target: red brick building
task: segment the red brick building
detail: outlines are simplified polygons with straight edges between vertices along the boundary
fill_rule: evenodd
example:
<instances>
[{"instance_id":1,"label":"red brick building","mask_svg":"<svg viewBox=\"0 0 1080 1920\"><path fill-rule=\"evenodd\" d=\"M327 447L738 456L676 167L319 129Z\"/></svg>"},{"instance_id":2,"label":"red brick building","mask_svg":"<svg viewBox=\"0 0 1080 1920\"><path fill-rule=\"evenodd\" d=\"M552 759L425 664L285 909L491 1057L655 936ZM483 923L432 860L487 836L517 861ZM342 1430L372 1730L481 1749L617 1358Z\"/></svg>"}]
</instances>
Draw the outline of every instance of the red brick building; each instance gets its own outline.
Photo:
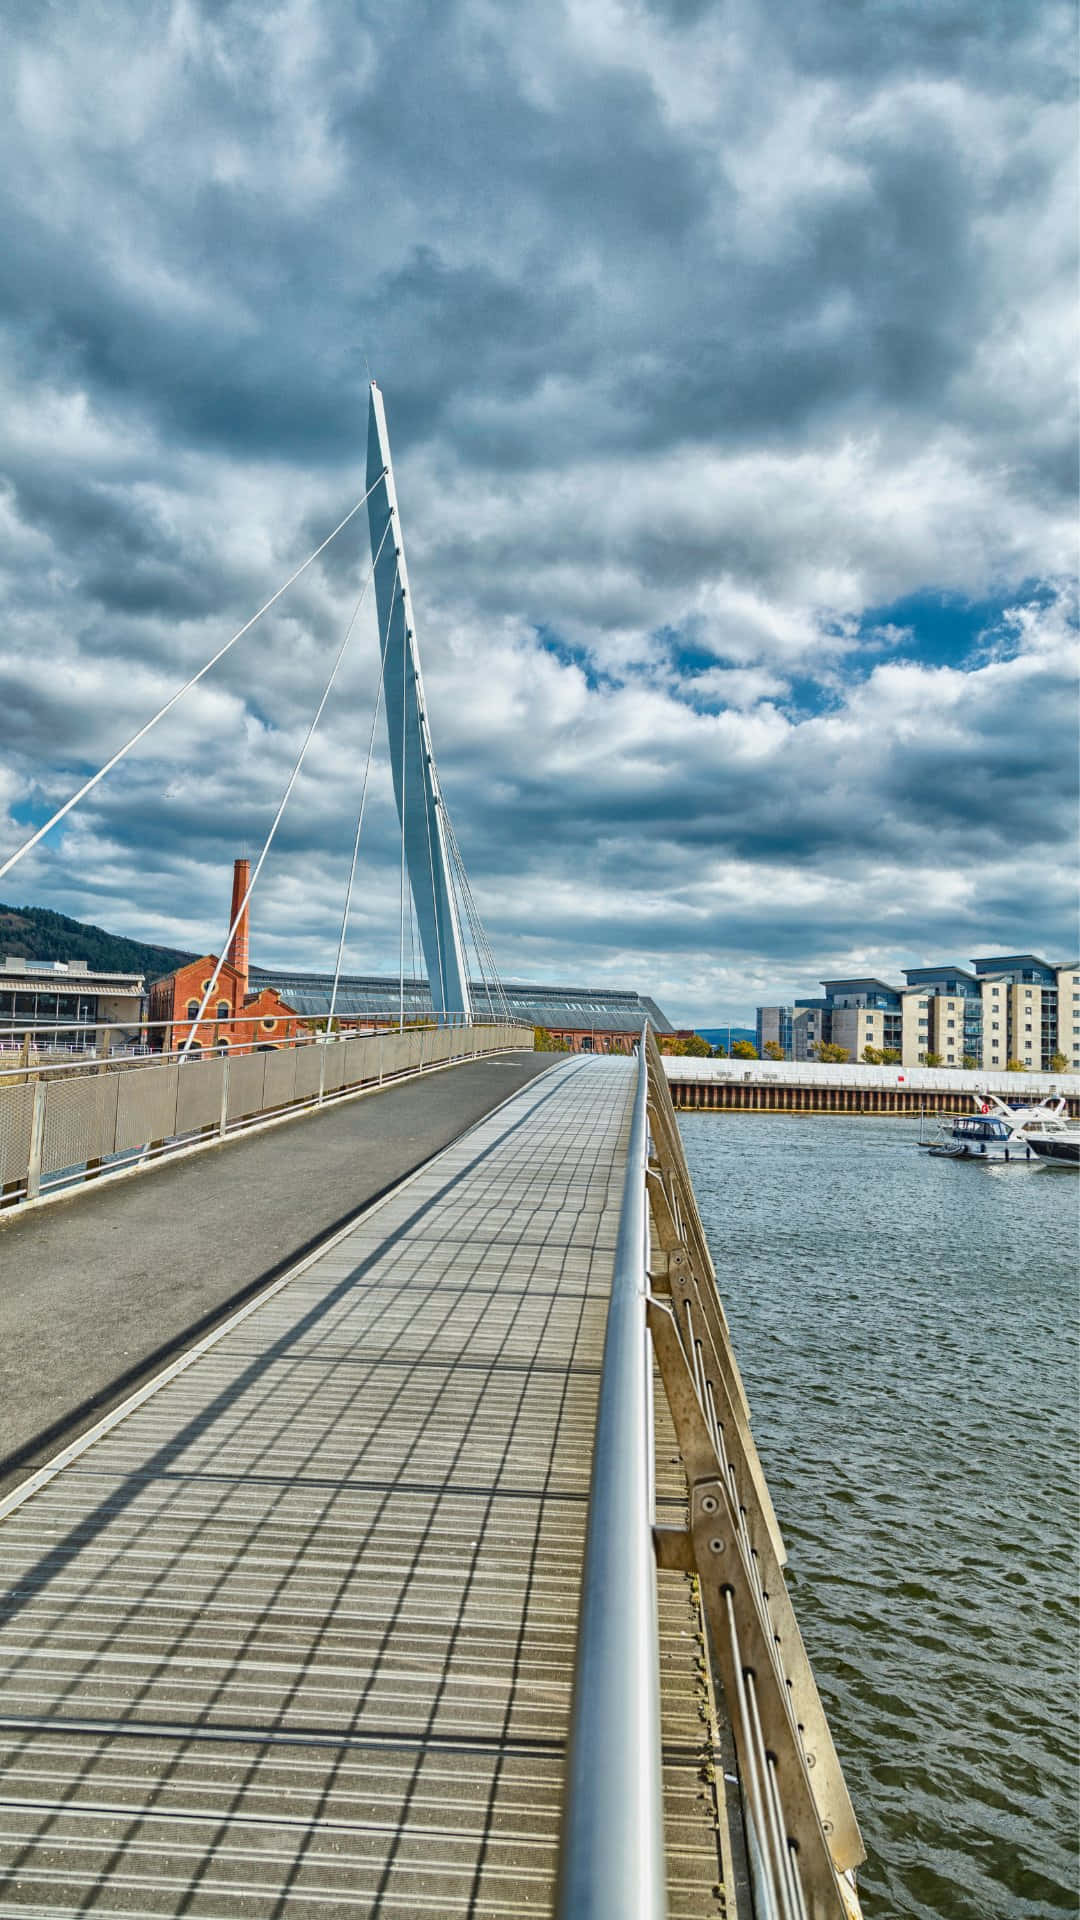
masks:
<instances>
[{"instance_id":1,"label":"red brick building","mask_svg":"<svg viewBox=\"0 0 1080 1920\"><path fill-rule=\"evenodd\" d=\"M149 992L150 1045L165 1051L178 1050L193 1033L192 1050L226 1046L233 1052L277 1047L294 1038L302 1023L273 988L253 994L245 992L246 981L227 961L223 965L202 1021L195 1025L195 1017L216 964L216 956L208 955L194 960L154 983Z\"/></svg>"},{"instance_id":2,"label":"red brick building","mask_svg":"<svg viewBox=\"0 0 1080 1920\"><path fill-rule=\"evenodd\" d=\"M248 991L249 920L247 906L236 920L248 886L249 861L235 861L230 925L238 924L201 1022L195 1019L218 962L215 955L205 955L191 961L155 982L149 989L149 1042L156 1050L178 1051L192 1035L191 1051L226 1048L232 1053L274 1049L295 1039L302 1022L276 989L264 986L254 993Z\"/></svg>"}]
</instances>

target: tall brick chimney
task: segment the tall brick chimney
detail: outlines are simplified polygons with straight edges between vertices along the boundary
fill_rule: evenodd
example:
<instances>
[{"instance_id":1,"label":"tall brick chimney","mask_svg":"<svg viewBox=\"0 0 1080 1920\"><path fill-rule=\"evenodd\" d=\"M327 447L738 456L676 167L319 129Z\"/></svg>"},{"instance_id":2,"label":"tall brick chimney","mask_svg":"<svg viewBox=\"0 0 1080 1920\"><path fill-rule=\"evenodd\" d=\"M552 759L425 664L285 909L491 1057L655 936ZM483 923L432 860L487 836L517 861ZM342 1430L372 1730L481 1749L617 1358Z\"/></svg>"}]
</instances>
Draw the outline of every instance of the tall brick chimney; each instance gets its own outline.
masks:
<instances>
[{"instance_id":1,"label":"tall brick chimney","mask_svg":"<svg viewBox=\"0 0 1080 1920\"><path fill-rule=\"evenodd\" d=\"M228 962L240 976L240 991L241 997L248 992L249 949L249 910L246 906L230 943L226 958ZM230 927L234 922L248 888L250 877L250 859L238 857L234 862L234 868Z\"/></svg>"}]
</instances>

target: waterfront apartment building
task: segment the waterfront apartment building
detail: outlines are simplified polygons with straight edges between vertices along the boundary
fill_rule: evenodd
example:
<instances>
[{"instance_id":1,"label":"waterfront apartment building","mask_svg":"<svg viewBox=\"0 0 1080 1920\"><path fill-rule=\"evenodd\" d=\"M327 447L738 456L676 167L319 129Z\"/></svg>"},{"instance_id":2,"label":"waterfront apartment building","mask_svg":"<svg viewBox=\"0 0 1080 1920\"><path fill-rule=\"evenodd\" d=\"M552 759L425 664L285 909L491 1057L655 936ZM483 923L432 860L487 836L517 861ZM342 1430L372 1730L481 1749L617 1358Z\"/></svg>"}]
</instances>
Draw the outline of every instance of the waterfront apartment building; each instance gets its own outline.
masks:
<instances>
[{"instance_id":1,"label":"waterfront apartment building","mask_svg":"<svg viewBox=\"0 0 1080 1920\"><path fill-rule=\"evenodd\" d=\"M791 1038L784 1055L796 1061L815 1059L823 1042L842 1046L851 1062L861 1060L867 1047L897 1052L904 1066L922 1065L933 1055L945 1066L1005 1069L1011 1060L1032 1071L1051 1071L1055 1059L1064 1058L1068 1072L1080 1070L1080 962L1052 965L1035 954L981 955L967 969L948 963L904 969L905 986L896 986L871 976L823 980L824 998L758 1009L758 1032L779 1039L786 1026Z\"/></svg>"},{"instance_id":2,"label":"waterfront apartment building","mask_svg":"<svg viewBox=\"0 0 1080 1920\"><path fill-rule=\"evenodd\" d=\"M755 1043L759 1056L764 1059L766 1046L771 1045L779 1046L784 1058L792 1058L793 1035L792 1030L792 1008L783 1006L757 1008Z\"/></svg>"},{"instance_id":3,"label":"waterfront apartment building","mask_svg":"<svg viewBox=\"0 0 1080 1920\"><path fill-rule=\"evenodd\" d=\"M790 1020L791 1040L790 1057L795 1061L811 1061L816 1058L819 1043L831 1039L831 1019L826 999L796 1001L791 1008L761 1009L759 1013L774 1012L788 1015Z\"/></svg>"},{"instance_id":4,"label":"waterfront apartment building","mask_svg":"<svg viewBox=\"0 0 1080 1920\"><path fill-rule=\"evenodd\" d=\"M865 1047L902 1051L902 1013L900 995L889 984L872 976L823 981L830 1020L830 1040L845 1048L851 1060L861 1060Z\"/></svg>"}]
</instances>

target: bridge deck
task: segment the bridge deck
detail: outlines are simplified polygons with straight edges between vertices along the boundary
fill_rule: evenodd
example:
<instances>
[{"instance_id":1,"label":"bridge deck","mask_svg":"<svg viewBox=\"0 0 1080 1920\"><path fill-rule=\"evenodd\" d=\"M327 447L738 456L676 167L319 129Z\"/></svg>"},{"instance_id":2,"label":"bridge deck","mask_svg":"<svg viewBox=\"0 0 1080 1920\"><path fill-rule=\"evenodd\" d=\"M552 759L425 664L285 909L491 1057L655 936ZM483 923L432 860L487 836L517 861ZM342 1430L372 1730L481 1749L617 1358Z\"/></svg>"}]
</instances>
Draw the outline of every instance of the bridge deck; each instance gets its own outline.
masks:
<instances>
[{"instance_id":1,"label":"bridge deck","mask_svg":"<svg viewBox=\"0 0 1080 1920\"><path fill-rule=\"evenodd\" d=\"M0 1633L0 1908L5 1913L215 1916L523 1914L550 1910L596 1396L634 1081L631 1062L570 1062L534 1082L234 1319L6 1514L0 1526L5 1588ZM681 1575L660 1579L667 1833L673 1915L722 1912L713 1796L700 1777L706 1727L688 1585ZM665 1439L657 1495L677 1503L683 1491Z\"/></svg>"}]
</instances>

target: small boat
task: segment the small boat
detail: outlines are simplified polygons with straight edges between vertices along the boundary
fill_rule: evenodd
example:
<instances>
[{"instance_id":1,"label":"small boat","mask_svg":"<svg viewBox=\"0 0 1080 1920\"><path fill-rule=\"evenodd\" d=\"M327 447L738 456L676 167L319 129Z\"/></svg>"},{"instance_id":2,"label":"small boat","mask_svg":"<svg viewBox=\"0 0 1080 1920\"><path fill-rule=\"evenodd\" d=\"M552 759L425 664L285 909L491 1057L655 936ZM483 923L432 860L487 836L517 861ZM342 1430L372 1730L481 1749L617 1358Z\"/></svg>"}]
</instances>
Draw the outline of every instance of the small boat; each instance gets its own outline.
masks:
<instances>
[{"instance_id":1,"label":"small boat","mask_svg":"<svg viewBox=\"0 0 1080 1920\"><path fill-rule=\"evenodd\" d=\"M1014 1131L1001 1117L962 1117L929 1141L921 1142L932 1156L958 1159L975 1158L1004 1161L1034 1159L1033 1151L1014 1136Z\"/></svg>"},{"instance_id":2,"label":"small boat","mask_svg":"<svg viewBox=\"0 0 1080 1920\"><path fill-rule=\"evenodd\" d=\"M1080 1139L1080 1129L1070 1122L1065 1099L1058 1097L1032 1105L1007 1103L989 1091L974 1094L977 1111L973 1116L962 1116L946 1126L932 1140L920 1142L933 1156L957 1159L975 1159L1017 1163L1066 1158L1072 1163L1077 1157L1074 1144L1069 1154L1039 1153L1036 1141L1061 1141L1067 1146Z\"/></svg>"}]
</instances>

